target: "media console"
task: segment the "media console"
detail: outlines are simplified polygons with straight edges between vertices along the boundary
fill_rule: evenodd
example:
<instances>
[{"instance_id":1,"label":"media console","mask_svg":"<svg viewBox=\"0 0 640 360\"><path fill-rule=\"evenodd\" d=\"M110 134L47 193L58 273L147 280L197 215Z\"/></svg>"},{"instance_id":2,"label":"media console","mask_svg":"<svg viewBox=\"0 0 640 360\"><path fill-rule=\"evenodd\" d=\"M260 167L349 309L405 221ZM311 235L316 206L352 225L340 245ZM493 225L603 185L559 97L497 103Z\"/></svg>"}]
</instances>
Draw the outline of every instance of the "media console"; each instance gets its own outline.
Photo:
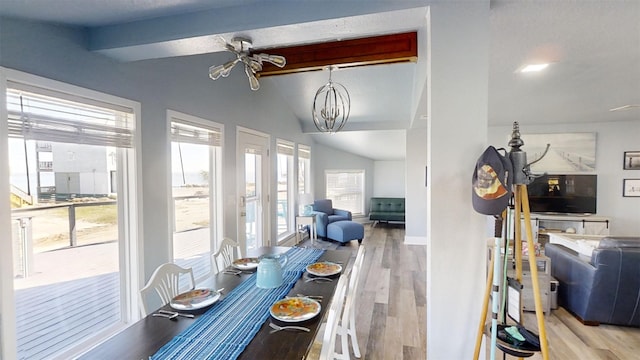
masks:
<instances>
[{"instance_id":1,"label":"media console","mask_svg":"<svg viewBox=\"0 0 640 360\"><path fill-rule=\"evenodd\" d=\"M573 233L583 235L610 235L611 219L608 217L589 215L582 216L564 215L551 215L545 214L533 213L530 215L532 222L535 222L539 234L550 232L554 232Z\"/></svg>"},{"instance_id":2,"label":"media console","mask_svg":"<svg viewBox=\"0 0 640 360\"><path fill-rule=\"evenodd\" d=\"M549 234L553 233L574 235L601 236L606 236L611 234L611 218L602 216L588 215L581 216L575 215L547 214L532 213L530 215L532 233L534 241L538 243L542 249L549 240ZM492 217L487 217L487 236L494 236L495 219ZM524 216L521 216L521 240L526 242L527 238ZM514 227L513 221L509 221L508 239L511 245L513 241Z\"/></svg>"}]
</instances>

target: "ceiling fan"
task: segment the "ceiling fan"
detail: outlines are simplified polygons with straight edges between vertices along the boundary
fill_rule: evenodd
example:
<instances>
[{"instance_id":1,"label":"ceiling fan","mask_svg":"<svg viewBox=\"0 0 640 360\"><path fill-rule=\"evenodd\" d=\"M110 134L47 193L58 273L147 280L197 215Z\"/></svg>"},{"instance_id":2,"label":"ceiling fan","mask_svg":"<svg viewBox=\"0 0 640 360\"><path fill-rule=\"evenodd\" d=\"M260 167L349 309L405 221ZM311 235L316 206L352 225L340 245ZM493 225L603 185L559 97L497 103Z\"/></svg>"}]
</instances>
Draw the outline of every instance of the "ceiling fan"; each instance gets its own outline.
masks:
<instances>
[{"instance_id":1,"label":"ceiling fan","mask_svg":"<svg viewBox=\"0 0 640 360\"><path fill-rule=\"evenodd\" d=\"M255 54L251 54L252 43L251 39L240 37L234 37L230 43L225 43L225 49L237 55L236 58L221 65L217 65L209 67L209 77L214 80L223 77L227 77L236 64L240 63L244 64L245 72L249 79L251 90L257 91L260 87L256 74L262 70L263 62L268 62L282 69L286 64L286 60L284 56L267 54L263 53Z\"/></svg>"}]
</instances>

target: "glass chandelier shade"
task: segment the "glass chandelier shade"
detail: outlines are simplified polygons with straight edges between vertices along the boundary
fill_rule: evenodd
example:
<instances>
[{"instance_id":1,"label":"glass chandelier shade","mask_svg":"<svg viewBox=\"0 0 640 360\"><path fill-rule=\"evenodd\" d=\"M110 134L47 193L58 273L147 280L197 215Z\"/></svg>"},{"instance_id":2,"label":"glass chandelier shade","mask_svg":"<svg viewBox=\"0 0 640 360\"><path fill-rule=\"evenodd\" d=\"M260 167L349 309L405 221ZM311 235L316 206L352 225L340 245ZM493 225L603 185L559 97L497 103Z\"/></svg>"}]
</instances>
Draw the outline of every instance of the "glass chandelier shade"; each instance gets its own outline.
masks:
<instances>
[{"instance_id":1,"label":"glass chandelier shade","mask_svg":"<svg viewBox=\"0 0 640 360\"><path fill-rule=\"evenodd\" d=\"M333 82L331 76L332 68L329 68L329 79L328 83L318 89L315 95L313 103L312 112L313 120L316 127L319 131L329 133L335 133L341 130L347 122L350 112L350 97L348 91L342 84Z\"/></svg>"},{"instance_id":2,"label":"glass chandelier shade","mask_svg":"<svg viewBox=\"0 0 640 360\"><path fill-rule=\"evenodd\" d=\"M221 77L227 77L230 73L232 69L240 59L238 58L224 64L210 67L209 70L209 75L211 79L215 80Z\"/></svg>"}]
</instances>

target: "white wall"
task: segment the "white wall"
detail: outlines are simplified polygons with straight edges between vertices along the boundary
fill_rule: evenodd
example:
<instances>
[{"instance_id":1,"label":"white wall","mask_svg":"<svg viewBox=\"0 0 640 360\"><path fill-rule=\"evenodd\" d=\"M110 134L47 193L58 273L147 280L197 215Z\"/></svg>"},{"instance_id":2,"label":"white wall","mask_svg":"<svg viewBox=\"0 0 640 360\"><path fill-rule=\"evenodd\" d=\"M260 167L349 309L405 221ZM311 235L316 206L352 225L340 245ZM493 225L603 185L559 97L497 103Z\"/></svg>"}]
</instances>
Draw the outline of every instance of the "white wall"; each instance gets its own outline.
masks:
<instances>
[{"instance_id":1,"label":"white wall","mask_svg":"<svg viewBox=\"0 0 640 360\"><path fill-rule=\"evenodd\" d=\"M138 131L142 137L141 183L140 191L144 199L140 213L144 247L139 263L144 264L142 281L146 280L157 266L169 260L170 237L169 226L158 226L158 219L169 219L169 162L170 156L166 112L170 109L225 124L223 164L223 185L224 199L224 236L235 237L236 230L235 126L241 126L272 134L272 151L275 147L275 138L309 144L313 143L310 136L301 133L299 123L269 82L264 81L259 92L250 91L244 72L239 69L223 80L213 81L208 77L208 66L228 60L228 53L224 53L123 63L86 50L85 34L79 29L3 18L0 42L0 65L33 74L136 101L141 102L142 126ZM277 227L272 226L272 238L276 238ZM272 181L272 192L275 193L276 182ZM232 106L240 103L244 106Z\"/></svg>"},{"instance_id":2,"label":"white wall","mask_svg":"<svg viewBox=\"0 0 640 360\"><path fill-rule=\"evenodd\" d=\"M425 219L427 212L427 188L426 184L427 148L427 128L420 128L407 131L407 138L406 142L407 146L406 190L405 213L405 244L427 245L427 227Z\"/></svg>"},{"instance_id":3,"label":"white wall","mask_svg":"<svg viewBox=\"0 0 640 360\"><path fill-rule=\"evenodd\" d=\"M640 147L640 119L632 111L628 111L630 120L617 122L589 122L577 124L562 124L534 125L520 124L520 131L525 144L521 149L527 152L527 134L586 132L596 132L596 172L598 176L597 203L597 216L612 217L610 232L613 235L640 236L640 198L622 197L623 179L632 178L640 178L640 171L634 170L623 170L623 155L625 151L637 151ZM512 130L512 126L491 126L489 130L489 143L497 147L507 147L507 142ZM528 163L536 159L528 156Z\"/></svg>"},{"instance_id":4,"label":"white wall","mask_svg":"<svg viewBox=\"0 0 640 360\"><path fill-rule=\"evenodd\" d=\"M405 161L374 161L373 188L373 197L405 197Z\"/></svg>"},{"instance_id":5,"label":"white wall","mask_svg":"<svg viewBox=\"0 0 640 360\"><path fill-rule=\"evenodd\" d=\"M474 212L471 202L471 175L477 158L485 148L487 137L489 18L489 0L462 3L436 2L430 8L430 45L428 124L428 158L427 265L427 358L431 360L467 359L473 358L474 344L481 312L481 306L485 284L486 240L484 233L484 216Z\"/></svg>"},{"instance_id":6,"label":"white wall","mask_svg":"<svg viewBox=\"0 0 640 360\"><path fill-rule=\"evenodd\" d=\"M170 227L157 220L169 218L169 175L170 153L166 115L168 109L225 124L223 157L224 235L234 237L236 230L236 125L269 133L272 139L271 149L274 154L276 138L312 145L315 196L320 199L324 194L324 169L365 169L365 210L373 193L374 161L332 149L314 145L310 136L302 133L299 122L273 88L273 82L263 81L259 92L252 92L241 69L232 72L228 78L213 81L207 76L209 65L228 61L229 54L225 53L124 63L87 51L84 33L79 29L2 18L0 44L0 65L9 68L136 101L141 104L141 128L136 129L141 136L141 147L136 150L141 154L140 187L136 190L144 200L139 210L141 252L137 262L141 267L137 281L142 285L157 266L170 260ZM9 261L2 261L1 294L11 294L12 283L7 281L12 271L9 251L1 251L9 256ZM9 225L8 192L0 192L6 207L0 207L0 223ZM0 314L12 314L13 300L0 300ZM0 162L0 184L8 184L8 168L5 162ZM6 158L7 138L5 133L0 142L0 157ZM13 320L8 316L0 321L3 329L14 329ZM5 332L2 337L14 345L14 336ZM6 241L1 244L2 249L10 249L10 242ZM276 238L277 227L272 225L272 239ZM275 191L276 182L271 180L273 195ZM12 348L2 350L12 354Z\"/></svg>"}]
</instances>

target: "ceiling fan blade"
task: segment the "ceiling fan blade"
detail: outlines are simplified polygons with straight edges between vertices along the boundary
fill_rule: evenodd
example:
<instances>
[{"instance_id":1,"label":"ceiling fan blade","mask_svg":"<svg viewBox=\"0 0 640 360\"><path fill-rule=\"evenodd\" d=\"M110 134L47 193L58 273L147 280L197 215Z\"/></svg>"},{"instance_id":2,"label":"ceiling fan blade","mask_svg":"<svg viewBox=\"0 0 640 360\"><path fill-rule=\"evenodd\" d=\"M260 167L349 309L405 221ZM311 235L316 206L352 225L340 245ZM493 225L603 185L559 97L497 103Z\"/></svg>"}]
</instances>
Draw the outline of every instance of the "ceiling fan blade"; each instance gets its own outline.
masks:
<instances>
[{"instance_id":1,"label":"ceiling fan blade","mask_svg":"<svg viewBox=\"0 0 640 360\"><path fill-rule=\"evenodd\" d=\"M261 87L257 78L248 65L245 64L245 72L246 74L249 79L251 90L256 91Z\"/></svg>"}]
</instances>

